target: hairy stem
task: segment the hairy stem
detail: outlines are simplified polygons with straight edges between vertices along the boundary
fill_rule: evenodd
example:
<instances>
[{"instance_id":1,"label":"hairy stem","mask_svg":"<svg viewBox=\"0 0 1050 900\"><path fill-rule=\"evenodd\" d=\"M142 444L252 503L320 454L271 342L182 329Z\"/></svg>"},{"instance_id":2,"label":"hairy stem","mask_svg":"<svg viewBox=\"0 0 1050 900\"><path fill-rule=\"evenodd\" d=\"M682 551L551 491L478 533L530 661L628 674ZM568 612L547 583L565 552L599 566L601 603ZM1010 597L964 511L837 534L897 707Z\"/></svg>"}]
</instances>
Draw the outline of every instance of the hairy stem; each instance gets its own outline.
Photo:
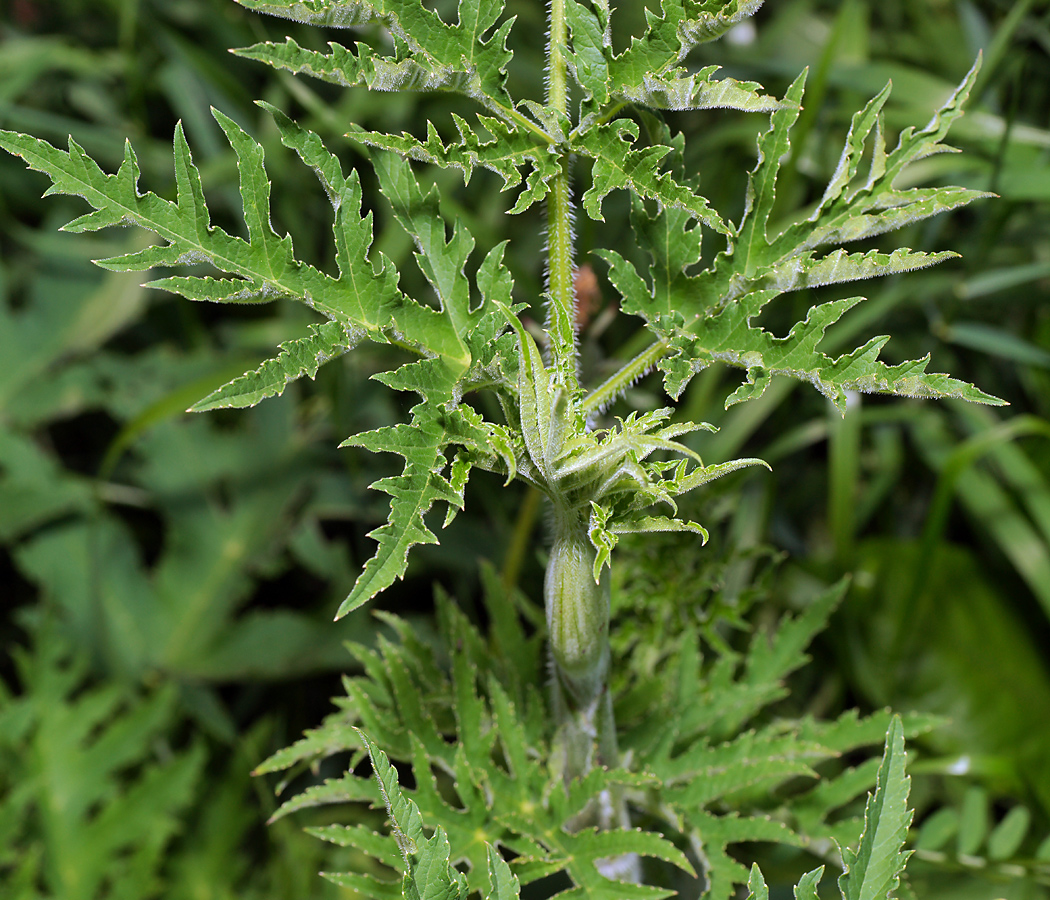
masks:
<instances>
[{"instance_id":1,"label":"hairy stem","mask_svg":"<svg viewBox=\"0 0 1050 900\"><path fill-rule=\"evenodd\" d=\"M577 387L577 367L574 322L574 255L573 214L570 180L571 156L566 153L560 157L558 174L553 177L547 203L547 236L548 314L547 329L550 342L551 362L561 375L564 386L573 395ZM547 106L564 117L568 115L568 80L566 59L567 33L564 0L551 0L549 10L548 77Z\"/></svg>"},{"instance_id":2,"label":"hairy stem","mask_svg":"<svg viewBox=\"0 0 1050 900\"><path fill-rule=\"evenodd\" d=\"M595 552L587 531L588 516L586 506L564 504L556 492L552 494L554 539L543 585L553 678L553 704L558 725L553 755L566 783L583 777L596 766L613 768L619 765L616 728L607 681L610 660L609 633L610 599L608 569L596 584L593 572ZM570 428L584 427L575 405L578 388L574 303L574 254L573 211L570 181L571 155L565 152L559 160L559 173L553 178L547 202L548 333L551 365L558 374L565 396L573 398L564 413L570 420L562 424ZM565 118L568 114L567 29L564 0L550 0L547 107ZM573 830L594 827L609 829L629 827L629 818L622 792L607 790L566 826ZM599 869L610 877L632 881L641 880L637 854L627 854L599 862Z\"/></svg>"},{"instance_id":3,"label":"hairy stem","mask_svg":"<svg viewBox=\"0 0 1050 900\"><path fill-rule=\"evenodd\" d=\"M568 89L568 81L566 57L568 31L564 0L549 0L549 17L547 91L547 102L550 107L562 113L567 113Z\"/></svg>"},{"instance_id":4,"label":"hairy stem","mask_svg":"<svg viewBox=\"0 0 1050 900\"><path fill-rule=\"evenodd\" d=\"M670 349L667 343L658 340L628 362L586 396L581 403L581 410L584 415L589 415L605 408L636 381L647 373Z\"/></svg>"},{"instance_id":5,"label":"hairy stem","mask_svg":"<svg viewBox=\"0 0 1050 900\"><path fill-rule=\"evenodd\" d=\"M550 340L551 362L560 372L570 392L574 392L576 385L576 350L574 316L574 284L572 203L569 176L570 159L567 153L560 159L561 171L554 178L548 198L548 315L547 328Z\"/></svg>"}]
</instances>

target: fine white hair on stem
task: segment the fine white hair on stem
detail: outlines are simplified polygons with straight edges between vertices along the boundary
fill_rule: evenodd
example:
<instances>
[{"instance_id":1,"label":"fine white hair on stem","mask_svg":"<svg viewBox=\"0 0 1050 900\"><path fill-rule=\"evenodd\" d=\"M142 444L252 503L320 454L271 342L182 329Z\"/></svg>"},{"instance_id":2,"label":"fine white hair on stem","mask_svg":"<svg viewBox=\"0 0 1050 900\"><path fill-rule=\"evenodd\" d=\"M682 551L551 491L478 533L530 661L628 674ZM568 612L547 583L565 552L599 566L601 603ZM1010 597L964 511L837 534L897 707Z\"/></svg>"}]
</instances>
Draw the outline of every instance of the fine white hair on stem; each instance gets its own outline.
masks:
<instances>
[{"instance_id":1,"label":"fine white hair on stem","mask_svg":"<svg viewBox=\"0 0 1050 900\"><path fill-rule=\"evenodd\" d=\"M627 382L613 393L594 410L587 419L589 423L593 418L604 414L616 401L624 396L628 390L637 384L641 380L655 370L657 366L657 360L637 373Z\"/></svg>"},{"instance_id":2,"label":"fine white hair on stem","mask_svg":"<svg viewBox=\"0 0 1050 900\"><path fill-rule=\"evenodd\" d=\"M549 203L549 196L543 200L544 225L542 230L543 242L543 281L544 293L547 297L548 315L548 322L550 322L551 302L551 261ZM572 193L572 170L574 158L570 156L566 158L566 184L568 193L567 216L569 229L568 236L570 250L574 251L576 239L575 229L576 213ZM573 278L573 292L572 303L568 313L574 320L577 301L576 295L575 276L577 269L573 252L572 270ZM576 346L577 329L573 320L572 323L573 355L576 361L578 375L579 361ZM545 347L545 356L549 354L549 347ZM550 359L546 358L545 362L549 365Z\"/></svg>"}]
</instances>

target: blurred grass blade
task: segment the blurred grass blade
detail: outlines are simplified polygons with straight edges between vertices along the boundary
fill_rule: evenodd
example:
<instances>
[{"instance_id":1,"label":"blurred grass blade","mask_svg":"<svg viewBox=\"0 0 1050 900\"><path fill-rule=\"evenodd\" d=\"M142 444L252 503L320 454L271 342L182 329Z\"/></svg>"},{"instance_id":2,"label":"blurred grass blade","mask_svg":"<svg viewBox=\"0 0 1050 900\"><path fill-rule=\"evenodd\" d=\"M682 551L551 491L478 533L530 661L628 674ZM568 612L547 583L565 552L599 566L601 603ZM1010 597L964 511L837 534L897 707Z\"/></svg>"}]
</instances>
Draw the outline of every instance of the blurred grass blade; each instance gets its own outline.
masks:
<instances>
[{"instance_id":1,"label":"blurred grass blade","mask_svg":"<svg viewBox=\"0 0 1050 900\"><path fill-rule=\"evenodd\" d=\"M1004 329L978 322L957 322L949 326L943 337L946 341L1021 364L1050 368L1050 353L1022 338Z\"/></svg>"}]
</instances>

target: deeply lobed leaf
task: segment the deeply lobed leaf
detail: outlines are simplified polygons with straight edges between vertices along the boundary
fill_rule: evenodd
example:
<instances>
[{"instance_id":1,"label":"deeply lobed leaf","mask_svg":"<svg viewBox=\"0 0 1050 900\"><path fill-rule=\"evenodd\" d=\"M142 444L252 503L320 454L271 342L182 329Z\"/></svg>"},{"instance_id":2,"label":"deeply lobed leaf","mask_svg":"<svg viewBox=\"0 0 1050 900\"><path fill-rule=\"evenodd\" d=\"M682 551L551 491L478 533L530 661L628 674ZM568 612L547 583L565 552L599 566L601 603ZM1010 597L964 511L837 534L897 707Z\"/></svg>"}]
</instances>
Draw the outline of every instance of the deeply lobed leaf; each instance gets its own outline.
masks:
<instances>
[{"instance_id":1,"label":"deeply lobed leaf","mask_svg":"<svg viewBox=\"0 0 1050 900\"><path fill-rule=\"evenodd\" d=\"M551 719L529 678L542 667L541 641L529 640L504 588L490 572L484 603L498 631L484 636L442 595L437 604L441 647L436 651L393 615L383 618L398 633L398 642L381 639L376 649L352 648L365 673L346 680L350 700L294 754L275 759L270 770L351 750L354 766L365 743L352 725L364 728L373 751L381 745L411 773L415 787L391 789L392 770L376 767L383 783L353 771L287 803L281 814L318 802L381 802L397 811L404 836L415 833L413 804L425 829L415 853L434 853L428 880L452 861L465 862L466 889L486 895L492 884L492 848L501 847L515 856L507 870L524 885L561 870L567 873L578 893L602 897L657 896L655 889L609 881L594 864L600 860L638 851L691 872L690 862L672 838L688 841L703 862L710 900L725 900L749 873L731 854L736 842L768 841L798 846L825 834L828 813L869 791L876 779L869 765L828 783L812 777L817 763L880 741L891 722L887 713L862 719L850 713L833 722L764 720L764 710L783 697L785 676L806 661L805 648L841 599L843 584L824 593L798 615L784 619L770 635L756 634L743 659L731 654L702 663L695 636L689 636L654 672L643 719L633 721L622 746L631 751L631 770L595 769L566 788L550 756ZM662 823L663 833L624 830L568 832L562 827L603 791L624 790L633 806ZM396 834L376 834L377 824L320 829L317 836L357 850L405 875L417 864L410 847L406 863ZM330 874L340 884L365 886L364 875ZM918 717L901 728L914 734L930 726ZM786 801L773 788L788 783L794 786ZM387 896L387 887L369 883L374 896ZM513 660L497 650L512 647ZM800 777L813 779L809 790Z\"/></svg>"},{"instance_id":2,"label":"deeply lobed leaf","mask_svg":"<svg viewBox=\"0 0 1050 900\"><path fill-rule=\"evenodd\" d=\"M237 0L246 8L303 22L332 27L355 27L375 22L386 27L396 40L394 56L378 57L367 46L359 43L357 56L333 43L331 60L320 62L320 55L304 50L290 41L278 49L272 45L258 45L241 52L275 66L317 75L349 85L360 84L379 90L423 89L460 91L503 115L512 115L513 105L505 88L506 66L512 56L505 43L513 18L491 31L504 10L504 0L460 0L457 25L449 25L419 0L253 0Z\"/></svg>"},{"instance_id":3,"label":"deeply lobed leaf","mask_svg":"<svg viewBox=\"0 0 1050 900\"><path fill-rule=\"evenodd\" d=\"M510 213L516 214L524 211L546 196L551 178L558 172L558 164L551 144L516 123L508 124L496 119L479 116L479 122L493 136L486 141L460 117L453 115L460 137L458 142L444 143L432 125L428 122L428 138L423 142L408 134L397 135L354 131L351 135L367 145L393 151L407 158L441 166L461 169L466 183L476 167L481 166L497 173L504 179L503 191L516 187L523 179L520 170L523 166L529 169L526 186Z\"/></svg>"},{"instance_id":4,"label":"deeply lobed leaf","mask_svg":"<svg viewBox=\"0 0 1050 900\"><path fill-rule=\"evenodd\" d=\"M11 660L17 667L21 688L0 682L0 756L4 761L4 774L0 782L0 836L3 840L0 864L5 888L15 888L20 876L25 877L23 896L39 896L44 884L50 896L101 896L116 881L141 895L155 893L164 885L167 856L188 810L199 800L206 766L205 746L200 741L185 749L156 753L180 722L175 688L170 683L146 694L113 680L101 682L91 677L87 657L76 654L45 616L36 633L32 650L14 647Z\"/></svg>"},{"instance_id":5,"label":"deeply lobed leaf","mask_svg":"<svg viewBox=\"0 0 1050 900\"><path fill-rule=\"evenodd\" d=\"M205 262L234 277L173 276L150 283L193 299L220 302L264 302L281 296L301 301L329 318L303 338L281 344L281 354L202 399L193 409L249 406L281 392L288 382L305 374L313 378L319 366L348 351L363 338L405 346L423 358L379 378L393 389L417 392L425 401L413 410L413 426L396 426L352 438L346 443L405 456L404 473L373 485L392 497L390 522L373 533L379 544L339 614L355 609L403 574L412 545L437 541L423 519L437 499L449 504L449 520L460 507L469 470L476 464L514 475L515 457L508 433L460 404L460 396L473 380L490 381L501 378L501 334L507 328L502 310L511 302L512 283L499 246L489 253L477 274L481 300L474 304L463 267L475 244L460 225L448 241L435 190L422 195L408 166L390 154L377 155L376 166L400 222L418 242L417 261L437 294L437 307L411 300L399 290L396 269L379 254L375 266L368 256L372 240L371 215L360 216L361 191L356 172L345 178L337 159L318 138L269 105L283 143L315 171L333 207L337 278L295 259L291 237L276 235L270 221L270 190L261 146L229 118L214 112L236 155L248 239L231 235L211 224L203 187L180 124L175 130L174 151L177 197L174 202L138 190L139 166L129 143L118 173L107 176L72 139L66 152L32 137L2 131L0 145L53 179L49 192L81 195L96 210L66 226L76 232L131 222L158 234L166 243L99 263L117 271ZM442 474L451 461L444 454L450 446L455 454L450 474Z\"/></svg>"},{"instance_id":6,"label":"deeply lobed leaf","mask_svg":"<svg viewBox=\"0 0 1050 900\"><path fill-rule=\"evenodd\" d=\"M612 49L610 11L607 4L595 3L592 11L575 0L567 0L566 11L574 42L571 63L576 78L589 97L587 118L606 119L611 111L628 102L652 109L695 110L723 107L755 112L771 112L779 106L778 101L761 93L761 85L729 78L714 79L718 66L708 66L695 73L680 65L695 45L714 39L755 12L763 0L694 2L690 0L663 0L660 15L646 9L647 30L633 39L627 50L617 56Z\"/></svg>"},{"instance_id":7,"label":"deeply lobed leaf","mask_svg":"<svg viewBox=\"0 0 1050 900\"><path fill-rule=\"evenodd\" d=\"M988 195L959 188L896 189L894 181L909 161L944 150L941 142L951 123L960 113L976 74L976 66L923 131L905 130L895 151L887 155L882 145L881 114L888 87L855 116L839 165L813 215L775 235L768 234L778 171L790 147L789 134L800 108L805 76L795 81L759 143L759 163L750 175L744 217L714 267L694 275L688 271L700 258L700 233L692 221L701 216L663 208L652 214L637 201L631 218L651 258L648 279L615 250L600 253L610 264L609 278L622 296L623 309L644 318L662 342L653 355L664 372L667 391L677 397L694 373L718 360L746 369L747 381L728 400L726 406L761 395L774 374L807 380L844 411L847 390L868 391L918 397L954 397L998 405L1003 402L955 378L925 372L929 358L888 366L876 358L888 338L879 337L835 359L817 350L826 329L862 298L837 300L817 305L781 339L753 323L765 306L785 292L910 271L950 259L954 254L909 251L850 253L841 248L821 256L815 251L822 246L870 237ZM875 148L867 179L854 183L866 140L875 128Z\"/></svg>"}]
</instances>

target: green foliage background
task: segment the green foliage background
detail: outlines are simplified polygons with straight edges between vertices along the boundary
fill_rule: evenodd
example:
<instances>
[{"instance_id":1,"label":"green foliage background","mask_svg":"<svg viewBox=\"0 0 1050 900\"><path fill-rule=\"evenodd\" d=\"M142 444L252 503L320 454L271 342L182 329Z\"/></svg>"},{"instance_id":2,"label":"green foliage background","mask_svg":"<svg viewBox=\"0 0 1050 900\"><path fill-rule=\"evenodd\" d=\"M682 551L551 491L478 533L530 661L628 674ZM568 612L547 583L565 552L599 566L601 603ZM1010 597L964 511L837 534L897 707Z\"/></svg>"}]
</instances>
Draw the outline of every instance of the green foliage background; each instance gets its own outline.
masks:
<instances>
[{"instance_id":1,"label":"green foliage background","mask_svg":"<svg viewBox=\"0 0 1050 900\"><path fill-rule=\"evenodd\" d=\"M300 832L336 814L260 823L275 808L274 783L248 777L250 768L321 720L353 661L341 641L373 644L380 625L365 612L329 621L373 546L364 534L386 518L384 497L363 489L385 471L383 457L332 449L343 435L403 419L404 410L366 379L381 361L360 351L251 411L188 417L185 407L261 359L311 319L293 305L213 310L138 288L141 276L100 273L89 260L135 250L136 235L112 230L85 238L55 231L83 209L67 197L39 203L45 180L6 155L0 159L0 578L3 646L0 695L0 887L5 898L274 898L354 896L315 876L316 870L353 867L353 850L327 847ZM1050 638L1050 10L1037 1L770 0L747 31L705 49L709 60L780 95L802 66L811 66L806 105L779 188L786 209L810 202L832 171L851 113L893 77L888 126L924 123L983 48L986 60L970 109L951 136L966 154L928 159L923 177L999 193L1001 197L925 223L885 245L961 251L961 261L865 287L872 301L829 336L843 346L877 315L900 359L934 353L934 366L1010 401L1007 410L865 397L842 419L816 394L777 380L761 399L723 412L721 401L737 374L705 369L680 400L682 417L722 426L694 443L708 461L759 455L775 468L736 476L697 498L713 539L704 551L688 536L665 535L623 546L614 589L618 651L655 666L663 642L703 609L712 639L735 644L745 624L769 622L848 572L854 584L784 709L830 716L853 706L936 712L949 720L911 746L916 853L909 869L916 896L1041 897L1050 879ZM0 7L0 125L61 142L68 132L112 171L130 135L150 189L173 196L170 133L181 118L221 225L237 228L236 165L207 107L219 107L264 143L272 179L275 225L293 232L301 255L327 263L328 208L310 173L292 162L255 98L284 109L360 163L341 136L350 125L423 134L424 115L448 122L455 98L334 91L229 55L226 49L291 34L304 46L321 47L324 34L251 14L225 0L6 0ZM481 478L468 492L467 512L413 559L408 576L380 599L425 635L434 633L433 582L477 614L480 557L492 560L507 581L538 599L542 524L528 495ZM717 112L679 117L709 197L735 216L761 120ZM460 215L495 245L508 229L499 178L478 172L465 190L456 174L431 172ZM605 303L582 336L591 373L631 341L631 327ZM523 294L539 294L541 225L517 219L509 263ZM377 209L377 246L400 265L412 251L361 168L367 202ZM756 851L774 891L813 865L811 856ZM527 94L543 48L520 36L511 76ZM519 0L517 36L542 29L543 4ZM630 242L625 196L607 197L604 219ZM657 383L635 386L637 406L656 405ZM599 292L611 297L602 263L593 259ZM799 292L793 322L813 301ZM297 789L335 771L301 775ZM594 223L580 217L582 249Z\"/></svg>"}]
</instances>

